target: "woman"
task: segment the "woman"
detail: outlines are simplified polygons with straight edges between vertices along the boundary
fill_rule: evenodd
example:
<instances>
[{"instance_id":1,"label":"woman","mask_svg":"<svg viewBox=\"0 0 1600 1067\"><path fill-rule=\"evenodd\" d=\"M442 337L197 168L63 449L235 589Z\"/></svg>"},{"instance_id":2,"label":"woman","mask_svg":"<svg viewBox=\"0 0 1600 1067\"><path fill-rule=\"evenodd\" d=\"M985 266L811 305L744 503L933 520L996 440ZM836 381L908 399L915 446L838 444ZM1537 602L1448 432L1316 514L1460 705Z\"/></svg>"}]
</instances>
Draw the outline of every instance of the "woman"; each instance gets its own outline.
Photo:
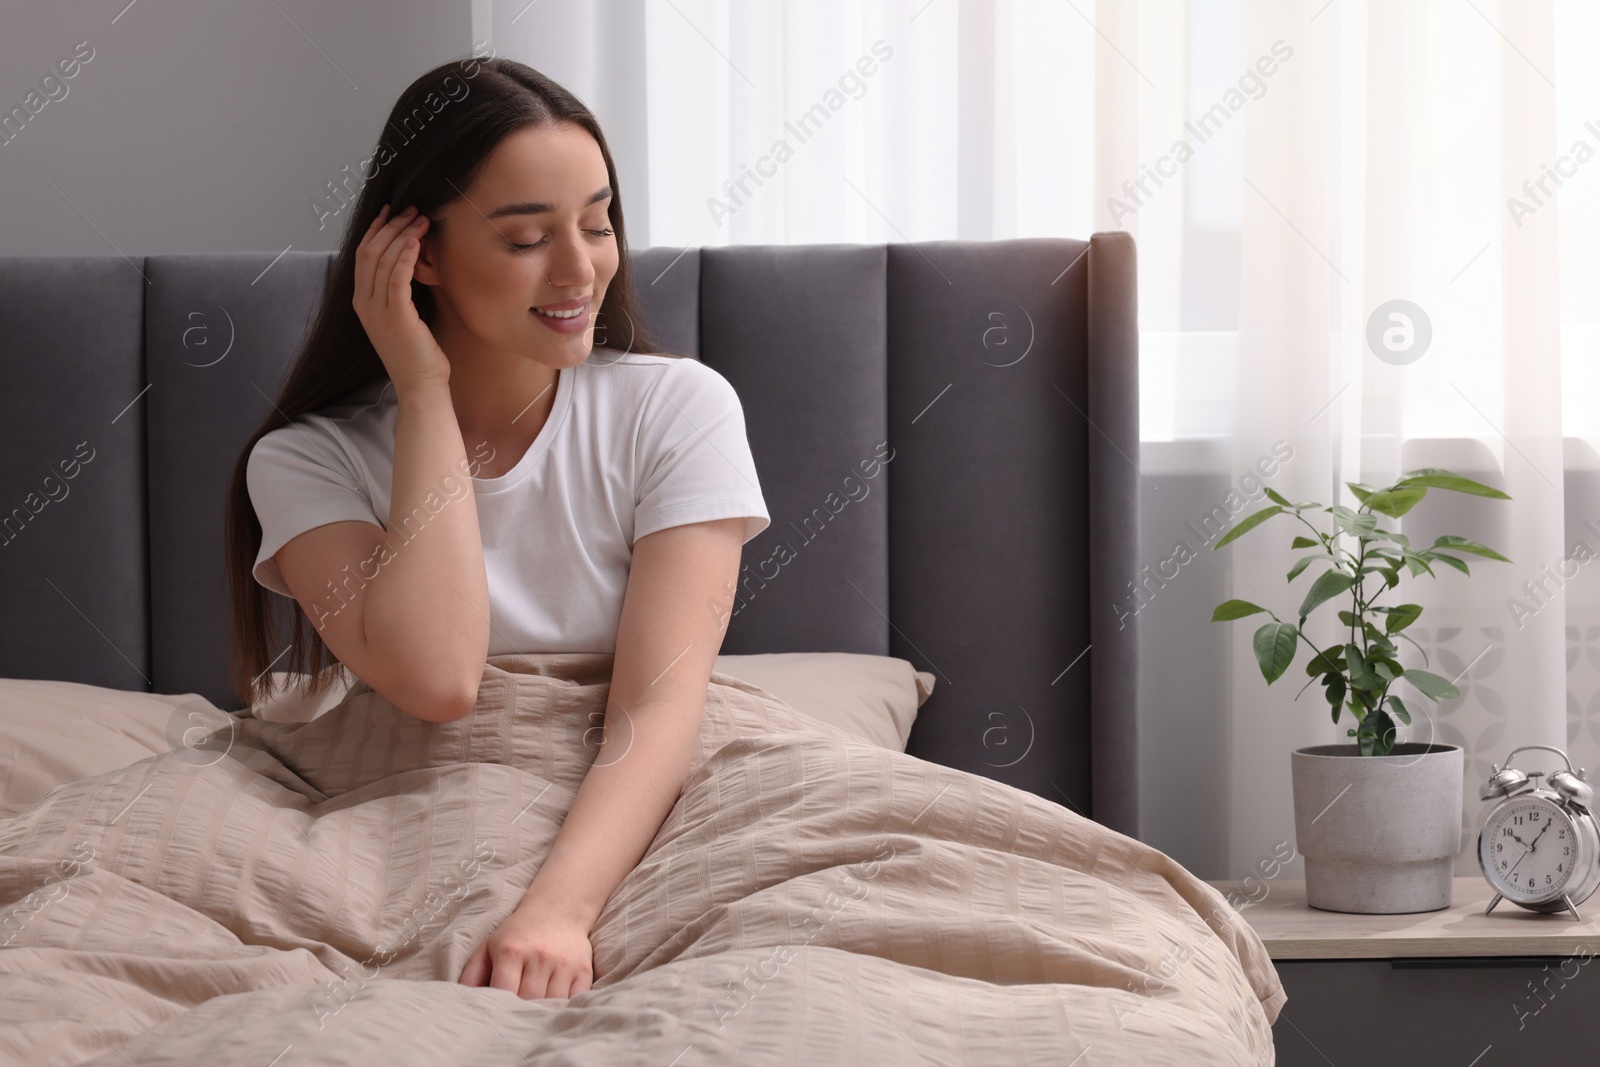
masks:
<instances>
[{"instance_id":1,"label":"woman","mask_svg":"<svg viewBox=\"0 0 1600 1067\"><path fill-rule=\"evenodd\" d=\"M273 406L236 467L228 516L235 613L234 687L253 706L271 667L312 675L311 692L323 690L343 665L403 712L436 723L470 715L487 656L521 652L594 651L614 653L604 739L543 865L517 908L472 955L457 981L512 990L525 999L576 996L594 980L589 931L615 887L641 858L680 793L731 605L743 543L768 524L737 396L724 378L697 361L652 353L634 304L616 171L595 118L577 99L530 67L498 58L442 65L415 81L397 101L351 214L316 321ZM298 600L289 660L276 664L264 586Z\"/></svg>"}]
</instances>

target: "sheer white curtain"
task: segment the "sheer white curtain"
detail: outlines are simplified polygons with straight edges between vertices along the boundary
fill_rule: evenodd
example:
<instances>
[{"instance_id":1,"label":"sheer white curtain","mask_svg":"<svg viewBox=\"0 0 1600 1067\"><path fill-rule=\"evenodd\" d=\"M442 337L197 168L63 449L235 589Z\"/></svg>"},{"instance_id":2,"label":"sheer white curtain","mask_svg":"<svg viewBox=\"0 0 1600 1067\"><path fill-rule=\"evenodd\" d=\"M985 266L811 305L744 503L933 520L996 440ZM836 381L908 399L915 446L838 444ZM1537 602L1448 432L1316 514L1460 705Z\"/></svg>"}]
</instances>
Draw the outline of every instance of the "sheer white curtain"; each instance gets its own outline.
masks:
<instances>
[{"instance_id":1,"label":"sheer white curtain","mask_svg":"<svg viewBox=\"0 0 1600 1067\"><path fill-rule=\"evenodd\" d=\"M774 2L743 0L474 0L474 37L555 77L595 108L617 157L635 246L1085 236L1094 229L1129 229L1140 249L1143 571L1127 577L1141 632L1144 837L1205 877L1241 877L1293 835L1288 752L1299 745L1347 740L1314 687L1298 700L1299 666L1267 688L1253 661L1250 622L1209 624L1210 608L1232 595L1294 611L1307 579L1287 587L1289 520L1279 518L1215 553L1207 541L1267 484L1293 499L1356 505L1344 482L1384 483L1417 466L1446 467L1506 490L1511 504L1435 492L1399 525L1414 541L1450 532L1485 541L1511 558L1401 587L1428 610L1412 632L1463 696L1438 706L1409 693L1418 720L1405 736L1464 745L1462 874L1475 872L1476 783L1517 744L1555 743L1591 769L1600 759L1600 565L1600 394L1600 72L1583 50L1600 36L1600 10L1583 0L949 0ZM1414 343L1425 315L1429 346L1380 358L1368 342L1369 320L1396 299L1410 302Z\"/></svg>"}]
</instances>

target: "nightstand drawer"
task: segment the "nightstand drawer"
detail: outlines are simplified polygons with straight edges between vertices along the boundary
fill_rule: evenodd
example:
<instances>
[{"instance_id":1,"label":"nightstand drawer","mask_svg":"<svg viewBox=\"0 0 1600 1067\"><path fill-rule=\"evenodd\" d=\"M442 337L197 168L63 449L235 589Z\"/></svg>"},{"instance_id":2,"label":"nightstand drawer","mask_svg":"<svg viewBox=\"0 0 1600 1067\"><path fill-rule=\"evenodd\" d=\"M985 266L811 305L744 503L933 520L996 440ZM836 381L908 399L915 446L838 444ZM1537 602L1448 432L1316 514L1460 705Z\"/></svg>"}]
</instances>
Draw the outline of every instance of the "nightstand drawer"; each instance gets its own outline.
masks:
<instances>
[{"instance_id":1,"label":"nightstand drawer","mask_svg":"<svg viewBox=\"0 0 1600 1067\"><path fill-rule=\"evenodd\" d=\"M1253 900L1239 910L1268 950L1288 997L1273 1028L1278 1067L1385 1064L1444 1064L1459 1067L1538 1062L1539 1055L1578 1055L1590 1060L1600 1042L1600 915L1600 900L1579 905L1582 923L1565 914L1537 914L1503 901L1490 916L1482 914L1494 892L1482 878L1456 878L1450 908L1431 912L1371 915L1325 911L1306 906L1303 881L1210 882L1232 901Z\"/></svg>"},{"instance_id":2,"label":"nightstand drawer","mask_svg":"<svg viewBox=\"0 0 1600 1067\"><path fill-rule=\"evenodd\" d=\"M1571 957L1551 959L1460 957L1428 960L1290 960L1274 962L1289 997L1273 1028L1277 1067L1359 1067L1398 1064L1488 1067L1510 1063L1562 1062L1540 1058L1561 1055L1582 1063L1592 1059L1600 1038L1600 963Z\"/></svg>"}]
</instances>

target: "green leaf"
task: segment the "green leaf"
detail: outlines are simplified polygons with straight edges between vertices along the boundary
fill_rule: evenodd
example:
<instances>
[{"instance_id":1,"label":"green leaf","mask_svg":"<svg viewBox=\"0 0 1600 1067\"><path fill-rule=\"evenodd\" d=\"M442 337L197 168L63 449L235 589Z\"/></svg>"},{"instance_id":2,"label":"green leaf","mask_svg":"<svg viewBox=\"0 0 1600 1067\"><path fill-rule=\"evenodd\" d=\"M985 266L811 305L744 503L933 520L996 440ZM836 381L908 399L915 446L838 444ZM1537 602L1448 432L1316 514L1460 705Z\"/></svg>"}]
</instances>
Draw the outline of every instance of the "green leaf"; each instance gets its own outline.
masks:
<instances>
[{"instance_id":1,"label":"green leaf","mask_svg":"<svg viewBox=\"0 0 1600 1067\"><path fill-rule=\"evenodd\" d=\"M1426 496L1426 488L1409 486L1405 488L1397 488L1373 494L1364 500L1364 505L1374 511L1398 518L1405 514Z\"/></svg>"},{"instance_id":2,"label":"green leaf","mask_svg":"<svg viewBox=\"0 0 1600 1067\"><path fill-rule=\"evenodd\" d=\"M1432 549L1448 548L1454 551L1471 553L1489 558L1507 562L1513 562L1494 550L1474 540L1452 535L1442 535L1435 540Z\"/></svg>"},{"instance_id":3,"label":"green leaf","mask_svg":"<svg viewBox=\"0 0 1600 1067\"><path fill-rule=\"evenodd\" d=\"M1336 724L1338 720L1338 710L1345 696L1347 687L1346 682L1342 675L1336 674L1330 674L1325 677L1324 682L1326 688L1325 695L1328 701L1333 706L1333 720Z\"/></svg>"},{"instance_id":4,"label":"green leaf","mask_svg":"<svg viewBox=\"0 0 1600 1067\"><path fill-rule=\"evenodd\" d=\"M1267 519L1283 511L1282 506L1274 505L1250 515L1243 519L1213 545L1213 549L1219 548L1259 525Z\"/></svg>"},{"instance_id":5,"label":"green leaf","mask_svg":"<svg viewBox=\"0 0 1600 1067\"><path fill-rule=\"evenodd\" d=\"M1401 700L1398 696L1389 696L1384 703L1389 707L1395 718L1399 719L1403 724L1410 725L1411 721L1410 714Z\"/></svg>"},{"instance_id":6,"label":"green leaf","mask_svg":"<svg viewBox=\"0 0 1600 1067\"><path fill-rule=\"evenodd\" d=\"M1298 613L1302 620L1308 616L1312 610L1324 602L1350 589L1354 583L1353 577L1338 570L1330 570L1321 574L1313 584L1301 606Z\"/></svg>"},{"instance_id":7,"label":"green leaf","mask_svg":"<svg viewBox=\"0 0 1600 1067\"><path fill-rule=\"evenodd\" d=\"M1287 509L1293 509L1294 505L1286 498L1271 488L1266 488L1265 493L1269 499Z\"/></svg>"},{"instance_id":8,"label":"green leaf","mask_svg":"<svg viewBox=\"0 0 1600 1067\"><path fill-rule=\"evenodd\" d=\"M1268 610L1253 603L1240 599L1230 599L1219 605L1214 611L1211 621L1229 621Z\"/></svg>"},{"instance_id":9,"label":"green leaf","mask_svg":"<svg viewBox=\"0 0 1600 1067\"><path fill-rule=\"evenodd\" d=\"M1307 665L1307 674L1312 676L1320 674L1333 673L1342 673L1346 665L1342 655L1342 649L1328 649L1313 655Z\"/></svg>"},{"instance_id":10,"label":"green leaf","mask_svg":"<svg viewBox=\"0 0 1600 1067\"><path fill-rule=\"evenodd\" d=\"M1345 653L1348 664L1348 674L1351 687L1356 690L1375 690L1383 688L1383 682L1368 666L1364 655L1359 647L1352 642L1345 645Z\"/></svg>"},{"instance_id":11,"label":"green leaf","mask_svg":"<svg viewBox=\"0 0 1600 1067\"><path fill-rule=\"evenodd\" d=\"M1362 483L1347 482L1346 485L1363 505L1367 500L1376 490L1374 487Z\"/></svg>"},{"instance_id":12,"label":"green leaf","mask_svg":"<svg viewBox=\"0 0 1600 1067\"><path fill-rule=\"evenodd\" d=\"M1361 514L1341 505L1335 505L1327 509L1334 517L1339 526L1347 533L1353 536L1358 536L1365 533L1370 533L1376 528L1377 516L1370 514Z\"/></svg>"},{"instance_id":13,"label":"green leaf","mask_svg":"<svg viewBox=\"0 0 1600 1067\"><path fill-rule=\"evenodd\" d=\"M1321 542L1301 535L1295 537L1291 543L1291 548L1296 549L1320 547Z\"/></svg>"},{"instance_id":14,"label":"green leaf","mask_svg":"<svg viewBox=\"0 0 1600 1067\"><path fill-rule=\"evenodd\" d=\"M1375 658L1369 661L1370 669L1386 682L1392 682L1398 675L1390 661Z\"/></svg>"},{"instance_id":15,"label":"green leaf","mask_svg":"<svg viewBox=\"0 0 1600 1067\"><path fill-rule=\"evenodd\" d=\"M1391 655L1397 650L1397 646L1386 637L1381 634L1371 622L1365 624L1365 632L1369 639L1369 652L1374 648Z\"/></svg>"},{"instance_id":16,"label":"green leaf","mask_svg":"<svg viewBox=\"0 0 1600 1067\"><path fill-rule=\"evenodd\" d=\"M1394 635L1412 644L1422 656L1425 664L1429 664L1429 658L1425 649L1407 634L1403 632L1396 632Z\"/></svg>"},{"instance_id":17,"label":"green leaf","mask_svg":"<svg viewBox=\"0 0 1600 1067\"><path fill-rule=\"evenodd\" d=\"M1373 721L1369 726L1374 735L1372 755L1382 756L1391 753L1396 738L1397 728L1387 713L1380 708L1376 710Z\"/></svg>"},{"instance_id":18,"label":"green leaf","mask_svg":"<svg viewBox=\"0 0 1600 1067\"><path fill-rule=\"evenodd\" d=\"M1338 557L1326 552L1322 552L1306 556L1297 561L1287 574L1287 581L1292 582L1312 562L1318 560L1331 560L1338 564Z\"/></svg>"},{"instance_id":19,"label":"green leaf","mask_svg":"<svg viewBox=\"0 0 1600 1067\"><path fill-rule=\"evenodd\" d=\"M1371 718L1371 722L1363 721L1359 731L1349 731L1357 737L1360 754L1366 756L1380 756L1388 754L1392 749L1396 732L1393 723L1385 712L1378 710Z\"/></svg>"},{"instance_id":20,"label":"green leaf","mask_svg":"<svg viewBox=\"0 0 1600 1067\"><path fill-rule=\"evenodd\" d=\"M1290 624L1274 622L1263 625L1254 635L1254 651L1264 677L1269 685L1282 675L1292 661L1297 647L1298 633L1296 627Z\"/></svg>"},{"instance_id":21,"label":"green leaf","mask_svg":"<svg viewBox=\"0 0 1600 1067\"><path fill-rule=\"evenodd\" d=\"M1408 669L1403 672L1404 679L1420 691L1435 701L1460 697L1459 690L1449 681L1438 675L1418 669Z\"/></svg>"},{"instance_id":22,"label":"green leaf","mask_svg":"<svg viewBox=\"0 0 1600 1067\"><path fill-rule=\"evenodd\" d=\"M1468 565L1462 560L1454 556L1431 550L1425 550L1417 555L1421 558L1443 562L1460 571L1464 574L1470 575Z\"/></svg>"},{"instance_id":23,"label":"green leaf","mask_svg":"<svg viewBox=\"0 0 1600 1067\"><path fill-rule=\"evenodd\" d=\"M1390 614L1384 621L1384 633L1397 633L1417 621L1422 615L1422 605L1395 605L1383 610Z\"/></svg>"},{"instance_id":24,"label":"green leaf","mask_svg":"<svg viewBox=\"0 0 1600 1067\"><path fill-rule=\"evenodd\" d=\"M1406 475L1396 484L1397 488L1403 486L1416 486L1443 489L1496 499L1511 499L1506 493L1477 482L1457 475L1447 470L1435 468L1424 468Z\"/></svg>"},{"instance_id":25,"label":"green leaf","mask_svg":"<svg viewBox=\"0 0 1600 1067\"><path fill-rule=\"evenodd\" d=\"M1424 608L1412 602L1388 607L1385 628L1386 633L1393 634L1400 632L1419 618Z\"/></svg>"},{"instance_id":26,"label":"green leaf","mask_svg":"<svg viewBox=\"0 0 1600 1067\"><path fill-rule=\"evenodd\" d=\"M1406 550L1404 557L1405 564L1414 578L1424 572L1436 577L1425 559L1416 553Z\"/></svg>"}]
</instances>

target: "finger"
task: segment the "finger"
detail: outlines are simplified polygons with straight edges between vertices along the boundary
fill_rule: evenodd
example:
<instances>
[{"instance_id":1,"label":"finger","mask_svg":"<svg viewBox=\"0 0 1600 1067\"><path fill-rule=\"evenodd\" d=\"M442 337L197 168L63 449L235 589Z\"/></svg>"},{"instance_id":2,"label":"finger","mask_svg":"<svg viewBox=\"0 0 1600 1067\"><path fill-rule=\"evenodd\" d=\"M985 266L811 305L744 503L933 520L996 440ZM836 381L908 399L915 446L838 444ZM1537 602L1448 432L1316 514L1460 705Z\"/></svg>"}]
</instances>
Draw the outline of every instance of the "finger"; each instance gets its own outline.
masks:
<instances>
[{"instance_id":1,"label":"finger","mask_svg":"<svg viewBox=\"0 0 1600 1067\"><path fill-rule=\"evenodd\" d=\"M564 970L553 972L547 984L545 997L555 999L568 999L570 995L573 976Z\"/></svg>"},{"instance_id":2,"label":"finger","mask_svg":"<svg viewBox=\"0 0 1600 1067\"><path fill-rule=\"evenodd\" d=\"M565 995L569 999L589 988L591 983L591 974L589 968L579 966L574 969Z\"/></svg>"},{"instance_id":3,"label":"finger","mask_svg":"<svg viewBox=\"0 0 1600 1067\"><path fill-rule=\"evenodd\" d=\"M490 987L504 989L520 996L520 990L526 980L523 962L516 953L503 949L491 949L489 955L492 965L492 973L488 983Z\"/></svg>"},{"instance_id":4,"label":"finger","mask_svg":"<svg viewBox=\"0 0 1600 1067\"><path fill-rule=\"evenodd\" d=\"M392 234L385 233L380 235L380 239L388 242L379 256L375 268L375 281L373 293L374 303L387 311L391 303L393 284L392 275L395 263L404 249L404 238L400 233Z\"/></svg>"},{"instance_id":5,"label":"finger","mask_svg":"<svg viewBox=\"0 0 1600 1067\"><path fill-rule=\"evenodd\" d=\"M355 297L362 302L371 300L373 292L373 275L371 264L376 258L374 235L380 230L388 216L390 205L385 203L370 223L357 249L355 273Z\"/></svg>"},{"instance_id":6,"label":"finger","mask_svg":"<svg viewBox=\"0 0 1600 1067\"><path fill-rule=\"evenodd\" d=\"M472 954L458 979L458 983L470 986L481 986L485 984L488 969L487 944L481 944Z\"/></svg>"},{"instance_id":7,"label":"finger","mask_svg":"<svg viewBox=\"0 0 1600 1067\"><path fill-rule=\"evenodd\" d=\"M382 253L389 248L397 235L413 223L418 214L417 210L413 205L400 212L387 217L369 239L370 245L373 250L371 258L375 260L381 257Z\"/></svg>"},{"instance_id":8,"label":"finger","mask_svg":"<svg viewBox=\"0 0 1600 1067\"><path fill-rule=\"evenodd\" d=\"M409 282L409 275L399 279L395 278L397 265L403 253L407 251L407 240L414 232L412 224L408 224L393 236L388 247L379 259L376 275L378 280L374 295L386 309L395 306L401 288L400 281Z\"/></svg>"},{"instance_id":9,"label":"finger","mask_svg":"<svg viewBox=\"0 0 1600 1067\"><path fill-rule=\"evenodd\" d=\"M390 274L390 289L388 297L391 306L401 303L409 302L411 298L410 284L414 276L415 263L420 255L421 235L415 231L409 231L402 238L402 249Z\"/></svg>"},{"instance_id":10,"label":"finger","mask_svg":"<svg viewBox=\"0 0 1600 1067\"><path fill-rule=\"evenodd\" d=\"M378 239L379 248L388 247L387 243L392 241L403 231L414 224L416 220L422 216L418 209L414 205L408 207L402 212L391 217L384 225Z\"/></svg>"},{"instance_id":11,"label":"finger","mask_svg":"<svg viewBox=\"0 0 1600 1067\"><path fill-rule=\"evenodd\" d=\"M520 998L531 1000L548 998L552 970L548 964L541 965L530 958L525 964L520 985L517 991Z\"/></svg>"}]
</instances>

